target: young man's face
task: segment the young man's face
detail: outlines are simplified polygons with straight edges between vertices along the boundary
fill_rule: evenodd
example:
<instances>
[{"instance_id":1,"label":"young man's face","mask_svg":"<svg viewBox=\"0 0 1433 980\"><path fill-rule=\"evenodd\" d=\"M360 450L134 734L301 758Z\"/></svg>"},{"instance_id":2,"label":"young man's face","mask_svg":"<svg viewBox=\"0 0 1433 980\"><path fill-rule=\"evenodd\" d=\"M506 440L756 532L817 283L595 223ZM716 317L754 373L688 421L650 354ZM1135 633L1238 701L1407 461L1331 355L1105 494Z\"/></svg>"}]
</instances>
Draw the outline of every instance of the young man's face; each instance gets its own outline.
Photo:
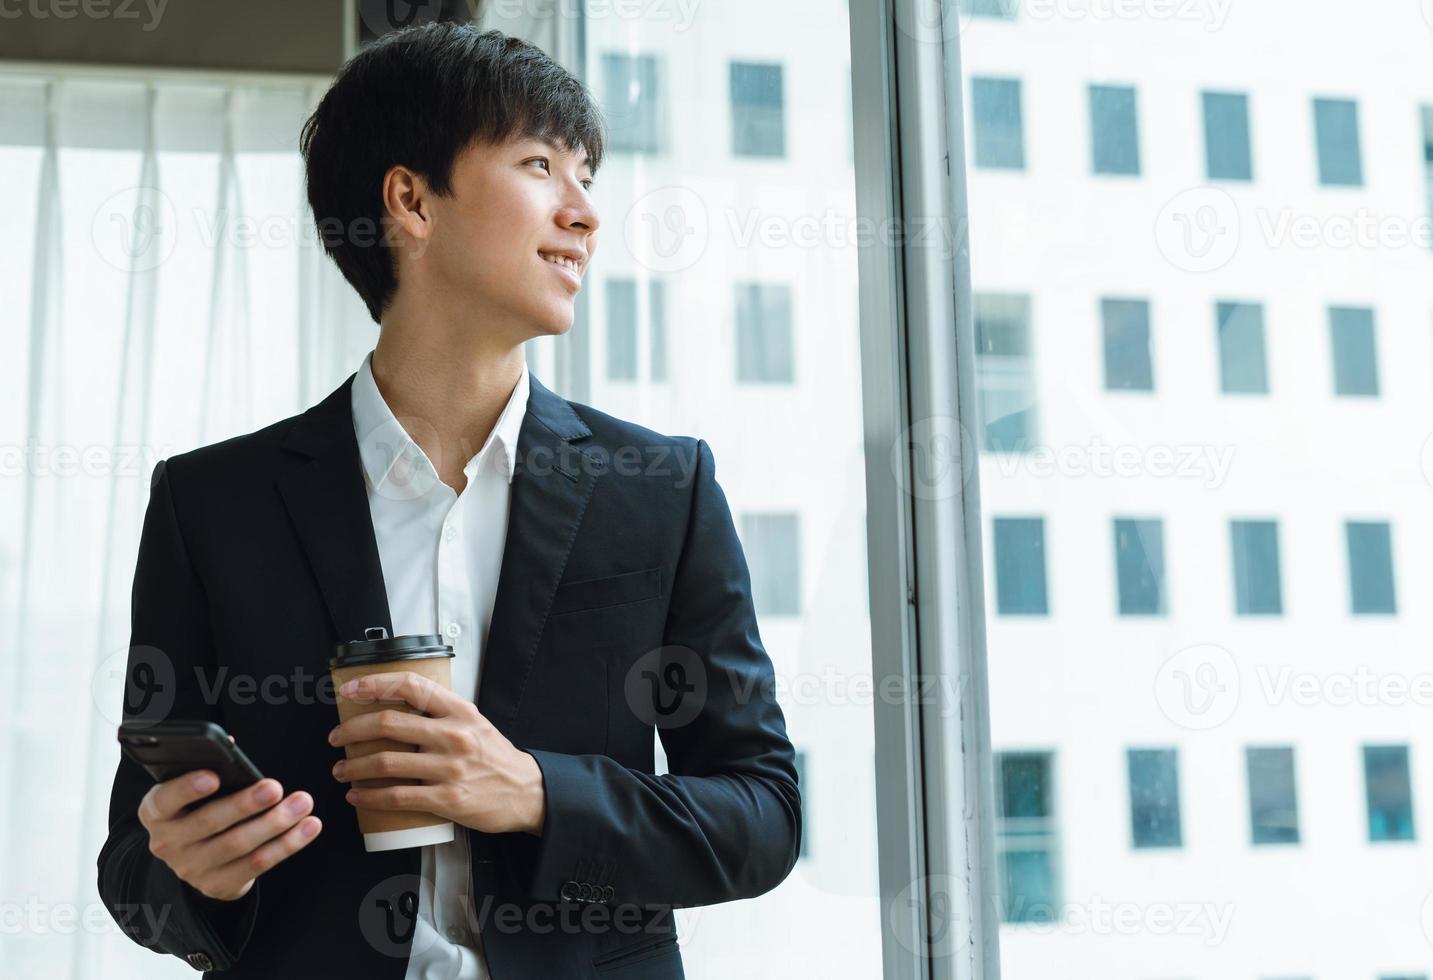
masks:
<instances>
[{"instance_id":1,"label":"young man's face","mask_svg":"<svg viewBox=\"0 0 1433 980\"><path fill-rule=\"evenodd\" d=\"M531 337L564 333L572 326L575 300L595 248L598 216L587 188L593 178L582 150L568 151L538 140L513 140L500 145L475 144L460 153L454 164L451 196L433 200L432 236L427 247L432 283L446 295L445 300L482 311L498 328L511 327L509 338L515 345ZM576 261L576 271L552 260L564 252Z\"/></svg>"}]
</instances>

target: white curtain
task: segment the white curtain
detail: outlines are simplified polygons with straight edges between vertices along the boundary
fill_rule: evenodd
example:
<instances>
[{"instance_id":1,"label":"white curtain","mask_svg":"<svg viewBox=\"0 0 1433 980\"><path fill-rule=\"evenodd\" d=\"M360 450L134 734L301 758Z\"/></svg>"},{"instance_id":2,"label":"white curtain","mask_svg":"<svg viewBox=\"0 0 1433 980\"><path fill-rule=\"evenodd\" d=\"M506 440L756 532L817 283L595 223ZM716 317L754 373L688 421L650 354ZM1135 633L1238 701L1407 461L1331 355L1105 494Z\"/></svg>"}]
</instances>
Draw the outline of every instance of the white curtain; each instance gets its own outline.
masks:
<instances>
[{"instance_id":1,"label":"white curtain","mask_svg":"<svg viewBox=\"0 0 1433 980\"><path fill-rule=\"evenodd\" d=\"M261 427L312 405L353 371L378 334L363 306L318 246L307 211L297 139L303 119L327 86L323 79L260 83L209 78L0 74L0 183L8 192L0 217L0 327L6 356L0 359L0 692L0 959L5 975L56 978L192 976L192 967L136 946L119 932L97 895L95 860L106 834L129 622L129 597L150 475L158 459Z\"/></svg>"}]
</instances>

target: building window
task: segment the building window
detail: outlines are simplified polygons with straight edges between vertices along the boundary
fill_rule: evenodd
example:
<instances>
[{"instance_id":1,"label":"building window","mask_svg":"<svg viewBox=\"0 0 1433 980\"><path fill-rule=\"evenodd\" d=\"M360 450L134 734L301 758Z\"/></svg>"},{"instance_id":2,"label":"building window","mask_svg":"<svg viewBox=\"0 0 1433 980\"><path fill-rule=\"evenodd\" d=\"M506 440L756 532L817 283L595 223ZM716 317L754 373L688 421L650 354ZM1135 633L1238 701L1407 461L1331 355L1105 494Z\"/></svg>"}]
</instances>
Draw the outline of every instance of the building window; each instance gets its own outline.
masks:
<instances>
[{"instance_id":1,"label":"building window","mask_svg":"<svg viewBox=\"0 0 1433 980\"><path fill-rule=\"evenodd\" d=\"M1030 300L1028 296L1015 294L976 294L973 306L976 333L976 367L982 450L998 452L1017 452L1029 450L1037 439L1034 378L1030 336Z\"/></svg>"},{"instance_id":2,"label":"building window","mask_svg":"<svg viewBox=\"0 0 1433 980\"><path fill-rule=\"evenodd\" d=\"M741 537L744 551L748 559L754 605L758 615L800 615L800 552L799 515L794 513L748 513L743 515Z\"/></svg>"},{"instance_id":3,"label":"building window","mask_svg":"<svg viewBox=\"0 0 1433 980\"><path fill-rule=\"evenodd\" d=\"M603 108L609 127L609 148L618 152L652 154L662 151L661 113L658 63L653 56L607 53L602 56Z\"/></svg>"},{"instance_id":4,"label":"building window","mask_svg":"<svg viewBox=\"0 0 1433 980\"><path fill-rule=\"evenodd\" d=\"M783 70L781 65L732 62L730 66L729 78L732 113L732 151L734 155L752 157L783 157L785 153L783 106Z\"/></svg>"},{"instance_id":5,"label":"building window","mask_svg":"<svg viewBox=\"0 0 1433 980\"><path fill-rule=\"evenodd\" d=\"M1414 829L1408 747L1401 745L1372 745L1363 747L1370 842L1414 840Z\"/></svg>"},{"instance_id":6,"label":"building window","mask_svg":"<svg viewBox=\"0 0 1433 980\"><path fill-rule=\"evenodd\" d=\"M968 4L968 8L973 16L988 17L1004 19L1014 19L1020 0L961 0L962 7Z\"/></svg>"},{"instance_id":7,"label":"building window","mask_svg":"<svg viewBox=\"0 0 1433 980\"><path fill-rule=\"evenodd\" d=\"M1149 303L1144 300L1118 299L1102 299L1101 304L1104 344L1105 387L1110 390L1153 391Z\"/></svg>"},{"instance_id":8,"label":"building window","mask_svg":"<svg viewBox=\"0 0 1433 980\"><path fill-rule=\"evenodd\" d=\"M1162 522L1158 519L1115 519L1114 529L1119 615L1165 615L1166 607Z\"/></svg>"},{"instance_id":9,"label":"building window","mask_svg":"<svg viewBox=\"0 0 1433 980\"><path fill-rule=\"evenodd\" d=\"M1357 103L1351 100L1335 99L1315 99L1314 106L1317 152L1320 183L1326 186L1359 186L1363 184Z\"/></svg>"},{"instance_id":10,"label":"building window","mask_svg":"<svg viewBox=\"0 0 1433 980\"><path fill-rule=\"evenodd\" d=\"M1390 525L1385 522L1346 522L1346 532L1351 598L1351 610L1353 614L1394 614L1396 607Z\"/></svg>"},{"instance_id":11,"label":"building window","mask_svg":"<svg viewBox=\"0 0 1433 980\"><path fill-rule=\"evenodd\" d=\"M809 813L811 808L807 805L810 799L809 778L809 768L807 762L807 753L803 750L794 750L798 786L800 795L801 825L801 831L798 858L807 859L810 855L810 836Z\"/></svg>"},{"instance_id":12,"label":"building window","mask_svg":"<svg viewBox=\"0 0 1433 980\"><path fill-rule=\"evenodd\" d=\"M1001 920L1012 923L1051 922L1058 920L1057 846L1052 784L1053 756L1048 752L1009 752L996 754L995 766L999 783L996 794L997 810L996 837L1002 879L1001 898Z\"/></svg>"},{"instance_id":13,"label":"building window","mask_svg":"<svg viewBox=\"0 0 1433 980\"><path fill-rule=\"evenodd\" d=\"M1127 87L1091 85L1089 89L1093 171L1097 174L1122 175L1139 175L1140 161L1135 88Z\"/></svg>"},{"instance_id":14,"label":"building window","mask_svg":"<svg viewBox=\"0 0 1433 980\"><path fill-rule=\"evenodd\" d=\"M1261 304L1242 302L1217 302L1216 314L1220 361L1220 379L1222 392L1228 394L1268 394L1268 387L1263 312Z\"/></svg>"},{"instance_id":15,"label":"building window","mask_svg":"<svg viewBox=\"0 0 1433 980\"><path fill-rule=\"evenodd\" d=\"M794 383L794 358L790 290L785 284L757 283L741 283L736 286L736 340L737 382Z\"/></svg>"},{"instance_id":16,"label":"building window","mask_svg":"<svg viewBox=\"0 0 1433 980\"><path fill-rule=\"evenodd\" d=\"M1021 84L1019 79L1007 78L973 77L971 81L973 127L974 161L977 167L1020 170L1024 168L1023 127L1021 101Z\"/></svg>"},{"instance_id":17,"label":"building window","mask_svg":"<svg viewBox=\"0 0 1433 980\"><path fill-rule=\"evenodd\" d=\"M1379 393L1373 309L1358 307L1331 307L1329 311L1332 342L1335 393L1339 395L1375 396Z\"/></svg>"},{"instance_id":18,"label":"building window","mask_svg":"<svg viewBox=\"0 0 1433 980\"><path fill-rule=\"evenodd\" d=\"M608 280L606 286L607 379L616 382L637 381L641 375L639 359L640 339L645 325L648 340L650 381L659 382L667 380L664 282L655 279L647 280L647 307L645 320L638 303L639 292L636 280L618 278Z\"/></svg>"},{"instance_id":19,"label":"building window","mask_svg":"<svg viewBox=\"0 0 1433 980\"><path fill-rule=\"evenodd\" d=\"M1207 177L1212 180L1248 181L1252 179L1252 159L1247 96L1241 93L1202 92Z\"/></svg>"},{"instance_id":20,"label":"building window","mask_svg":"<svg viewBox=\"0 0 1433 980\"><path fill-rule=\"evenodd\" d=\"M1289 747L1249 748L1245 749L1251 825L1251 840L1254 845L1298 843L1300 839L1293 748Z\"/></svg>"},{"instance_id":21,"label":"building window","mask_svg":"<svg viewBox=\"0 0 1433 980\"><path fill-rule=\"evenodd\" d=\"M636 296L636 282L624 279L612 279L607 282L606 294L607 332L607 376L610 381L635 381L638 377L638 316Z\"/></svg>"},{"instance_id":22,"label":"building window","mask_svg":"<svg viewBox=\"0 0 1433 980\"><path fill-rule=\"evenodd\" d=\"M666 305L666 283L659 279L649 279L648 284L648 309L650 376L651 381L660 383L668 381L668 363L667 330L665 313Z\"/></svg>"},{"instance_id":23,"label":"building window","mask_svg":"<svg viewBox=\"0 0 1433 980\"><path fill-rule=\"evenodd\" d=\"M1433 214L1433 105L1426 105L1421 107L1424 168L1427 202L1430 214Z\"/></svg>"},{"instance_id":24,"label":"building window","mask_svg":"<svg viewBox=\"0 0 1433 980\"><path fill-rule=\"evenodd\" d=\"M1237 615L1277 615L1282 613L1281 585L1277 522L1265 520L1236 520L1231 523L1231 531Z\"/></svg>"},{"instance_id":25,"label":"building window","mask_svg":"<svg viewBox=\"0 0 1433 980\"><path fill-rule=\"evenodd\" d=\"M997 611L1003 615L1044 615L1048 613L1043 518L993 518Z\"/></svg>"},{"instance_id":26,"label":"building window","mask_svg":"<svg viewBox=\"0 0 1433 980\"><path fill-rule=\"evenodd\" d=\"M1175 749L1131 749L1127 751L1133 847L1182 847L1182 838L1177 768L1177 753Z\"/></svg>"}]
</instances>

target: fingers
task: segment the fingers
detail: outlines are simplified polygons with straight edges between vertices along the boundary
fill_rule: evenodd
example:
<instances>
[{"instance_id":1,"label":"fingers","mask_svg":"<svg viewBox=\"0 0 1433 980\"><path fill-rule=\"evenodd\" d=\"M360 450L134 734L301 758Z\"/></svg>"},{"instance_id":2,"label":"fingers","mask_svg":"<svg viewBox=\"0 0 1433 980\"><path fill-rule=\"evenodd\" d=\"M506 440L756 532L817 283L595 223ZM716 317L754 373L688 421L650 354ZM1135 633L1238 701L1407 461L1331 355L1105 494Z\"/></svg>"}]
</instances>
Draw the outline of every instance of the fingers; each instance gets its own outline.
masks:
<instances>
[{"instance_id":1,"label":"fingers","mask_svg":"<svg viewBox=\"0 0 1433 980\"><path fill-rule=\"evenodd\" d=\"M339 690L339 696L360 703L371 703L375 701L402 701L433 717L443 717L458 713L472 706L472 702L458 696L455 692L420 674L409 670L368 674L345 684ZM352 690L348 690L348 683L356 685Z\"/></svg>"},{"instance_id":2,"label":"fingers","mask_svg":"<svg viewBox=\"0 0 1433 980\"><path fill-rule=\"evenodd\" d=\"M223 832L239 822L273 806L283 795L283 789L276 779L266 778L251 786L207 803L190 813L172 820L165 834L180 847L198 842Z\"/></svg>"},{"instance_id":3,"label":"fingers","mask_svg":"<svg viewBox=\"0 0 1433 980\"><path fill-rule=\"evenodd\" d=\"M322 828L321 821L315 816L304 816L294 825L232 861L218 867L204 876L202 890L210 894L225 895L234 894L240 897L247 892L250 882L312 842ZM267 814L258 820L268 820Z\"/></svg>"},{"instance_id":4,"label":"fingers","mask_svg":"<svg viewBox=\"0 0 1433 980\"><path fill-rule=\"evenodd\" d=\"M212 770L199 770L155 784L142 798L139 809L139 819L147 829L160 822L174 819L187 806L210 795L218 788L218 778ZM208 779L208 788L200 789L196 784L196 779Z\"/></svg>"},{"instance_id":5,"label":"fingers","mask_svg":"<svg viewBox=\"0 0 1433 980\"><path fill-rule=\"evenodd\" d=\"M433 781L446 781L454 778L457 774L454 770L455 763L452 757L436 753L396 751L381 751L364 756L341 761L335 768L334 775L336 779L345 782L384 778L419 779Z\"/></svg>"},{"instance_id":6,"label":"fingers","mask_svg":"<svg viewBox=\"0 0 1433 980\"><path fill-rule=\"evenodd\" d=\"M307 818L313 806L313 799L307 792L297 791L289 796L283 803L232 827L220 834L193 845L195 863L201 867L217 869L243 859L276 837L288 831ZM261 869L257 869L247 876L252 877ZM319 819L315 817L313 823L316 828Z\"/></svg>"},{"instance_id":7,"label":"fingers","mask_svg":"<svg viewBox=\"0 0 1433 980\"><path fill-rule=\"evenodd\" d=\"M330 736L330 744L341 746L351 743L384 738L413 745L441 748L446 745L448 724L435 719L400 709L384 709L353 717L339 725Z\"/></svg>"}]
</instances>

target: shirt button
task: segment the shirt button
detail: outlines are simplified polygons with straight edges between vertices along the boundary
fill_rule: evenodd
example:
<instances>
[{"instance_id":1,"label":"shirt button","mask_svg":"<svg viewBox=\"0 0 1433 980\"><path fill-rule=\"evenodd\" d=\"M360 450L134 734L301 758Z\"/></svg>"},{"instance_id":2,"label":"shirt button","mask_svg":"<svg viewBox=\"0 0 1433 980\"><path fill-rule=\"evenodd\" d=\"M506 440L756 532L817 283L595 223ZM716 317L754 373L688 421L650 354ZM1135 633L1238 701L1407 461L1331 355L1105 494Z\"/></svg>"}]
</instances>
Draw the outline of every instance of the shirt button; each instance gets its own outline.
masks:
<instances>
[{"instance_id":1,"label":"shirt button","mask_svg":"<svg viewBox=\"0 0 1433 980\"><path fill-rule=\"evenodd\" d=\"M445 528L444 535L444 540L451 542L457 537L457 530L454 526L450 525Z\"/></svg>"},{"instance_id":2,"label":"shirt button","mask_svg":"<svg viewBox=\"0 0 1433 980\"><path fill-rule=\"evenodd\" d=\"M456 622L452 622L447 625L445 632L447 636L451 638L455 638L461 633L461 626Z\"/></svg>"},{"instance_id":3,"label":"shirt button","mask_svg":"<svg viewBox=\"0 0 1433 980\"><path fill-rule=\"evenodd\" d=\"M463 934L462 930L455 926L449 926L446 931L447 938L454 943L461 942L463 938Z\"/></svg>"}]
</instances>

